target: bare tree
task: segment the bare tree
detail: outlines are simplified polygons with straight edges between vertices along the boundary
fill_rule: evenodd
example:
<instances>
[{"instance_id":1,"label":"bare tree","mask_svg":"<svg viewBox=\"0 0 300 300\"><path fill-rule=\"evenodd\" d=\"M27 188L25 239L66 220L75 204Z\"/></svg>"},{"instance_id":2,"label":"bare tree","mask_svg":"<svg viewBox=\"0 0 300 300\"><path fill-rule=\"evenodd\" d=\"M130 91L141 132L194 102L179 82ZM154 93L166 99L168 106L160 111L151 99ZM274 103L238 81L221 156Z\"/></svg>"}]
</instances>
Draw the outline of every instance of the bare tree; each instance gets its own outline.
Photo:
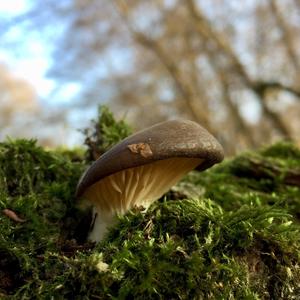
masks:
<instances>
[{"instance_id":1,"label":"bare tree","mask_svg":"<svg viewBox=\"0 0 300 300\"><path fill-rule=\"evenodd\" d=\"M244 9L238 2L221 0L205 1L188 0L184 1L138 0L91 1L81 0L66 2L44 1L38 0L27 14L16 22L26 21L39 27L42 33L49 33L52 26L62 25L63 29L55 37L56 47L53 53L54 63L49 75L59 81L61 85L71 82L79 84L82 88L74 102L80 108L106 101L121 115L126 115L137 127L148 125L157 121L178 116L189 118L201 123L220 139L229 153L248 147L254 147L272 140L276 137L298 140L300 136L293 131L283 111L287 111L288 105L299 106L300 95L299 76L299 56L300 30L299 3L294 0L287 0L284 5L277 0L253 1ZM243 106L253 100L260 108L260 117L252 121Z\"/></svg>"}]
</instances>

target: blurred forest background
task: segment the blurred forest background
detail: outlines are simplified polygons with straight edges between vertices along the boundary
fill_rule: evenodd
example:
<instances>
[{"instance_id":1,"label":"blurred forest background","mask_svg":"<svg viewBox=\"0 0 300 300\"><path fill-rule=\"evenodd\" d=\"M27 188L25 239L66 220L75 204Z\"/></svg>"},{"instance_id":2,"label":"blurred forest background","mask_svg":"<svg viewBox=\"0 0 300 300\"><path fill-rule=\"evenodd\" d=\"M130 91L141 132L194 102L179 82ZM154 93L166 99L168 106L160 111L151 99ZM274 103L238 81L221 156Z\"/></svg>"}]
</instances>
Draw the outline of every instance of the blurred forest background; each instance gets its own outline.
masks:
<instances>
[{"instance_id":1,"label":"blurred forest background","mask_svg":"<svg viewBox=\"0 0 300 300\"><path fill-rule=\"evenodd\" d=\"M35 137L39 138L41 144L52 146L63 144L81 144L83 139L76 129L87 127L91 118L96 116L98 104L107 104L118 118L125 118L136 130L157 122L177 117L187 118L199 122L218 138L229 155L244 149L253 148L281 139L288 139L300 143L300 0L294 0L208 0L130 0L126 1L82 0L26 0L18 12L2 12L0 19L0 140L4 139L5 135ZM43 71L43 79L33 81L30 75L38 66L28 63L17 64L29 57L34 57L37 53L42 56L36 63Z\"/></svg>"}]
</instances>

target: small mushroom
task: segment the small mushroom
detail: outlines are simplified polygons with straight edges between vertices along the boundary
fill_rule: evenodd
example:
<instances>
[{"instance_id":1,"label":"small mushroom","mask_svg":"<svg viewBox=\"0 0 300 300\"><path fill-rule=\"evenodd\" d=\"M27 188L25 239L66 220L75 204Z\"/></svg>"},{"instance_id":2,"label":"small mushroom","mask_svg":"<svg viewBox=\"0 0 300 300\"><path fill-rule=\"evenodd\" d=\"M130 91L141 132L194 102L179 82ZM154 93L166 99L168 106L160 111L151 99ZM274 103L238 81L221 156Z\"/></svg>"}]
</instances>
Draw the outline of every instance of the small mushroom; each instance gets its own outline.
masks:
<instances>
[{"instance_id":1,"label":"small mushroom","mask_svg":"<svg viewBox=\"0 0 300 300\"><path fill-rule=\"evenodd\" d=\"M173 120L160 123L130 136L119 143L105 153L88 168L81 178L77 186L76 197L86 199L94 207L94 223L88 239L97 242L102 239L107 229L114 221L115 216L124 214L133 207L142 207L146 208L165 193L187 173L195 168L202 170L206 169L223 160L223 151L222 147L213 136L197 123L186 120Z\"/></svg>"}]
</instances>

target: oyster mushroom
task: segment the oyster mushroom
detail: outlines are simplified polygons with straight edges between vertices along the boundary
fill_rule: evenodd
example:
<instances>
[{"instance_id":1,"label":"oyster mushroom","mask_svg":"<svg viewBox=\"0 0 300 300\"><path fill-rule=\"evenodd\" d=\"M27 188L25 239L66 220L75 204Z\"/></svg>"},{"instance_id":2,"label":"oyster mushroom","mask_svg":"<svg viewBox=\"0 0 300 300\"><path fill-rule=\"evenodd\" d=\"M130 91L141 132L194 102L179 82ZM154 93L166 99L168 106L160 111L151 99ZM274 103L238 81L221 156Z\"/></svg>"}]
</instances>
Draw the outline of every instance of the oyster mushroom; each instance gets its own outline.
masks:
<instances>
[{"instance_id":1,"label":"oyster mushroom","mask_svg":"<svg viewBox=\"0 0 300 300\"><path fill-rule=\"evenodd\" d=\"M203 170L223 160L223 148L212 135L197 123L186 120L172 120L157 124L153 126L128 137L105 153L88 168L81 178L77 186L76 197L85 199L93 206L95 218L93 227L89 235L89 240L98 242L102 239L107 229L114 221L115 216L124 214L135 206L147 208L165 193L187 173L195 168Z\"/></svg>"}]
</instances>

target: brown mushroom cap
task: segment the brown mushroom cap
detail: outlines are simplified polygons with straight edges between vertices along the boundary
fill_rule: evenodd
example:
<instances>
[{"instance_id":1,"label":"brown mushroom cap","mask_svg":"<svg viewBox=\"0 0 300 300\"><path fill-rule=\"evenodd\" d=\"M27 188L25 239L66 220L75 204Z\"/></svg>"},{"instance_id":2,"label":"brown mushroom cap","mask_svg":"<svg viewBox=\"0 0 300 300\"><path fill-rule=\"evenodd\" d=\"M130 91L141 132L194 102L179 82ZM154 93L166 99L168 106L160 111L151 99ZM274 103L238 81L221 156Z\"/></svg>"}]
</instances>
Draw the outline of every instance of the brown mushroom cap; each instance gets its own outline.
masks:
<instances>
[{"instance_id":1,"label":"brown mushroom cap","mask_svg":"<svg viewBox=\"0 0 300 300\"><path fill-rule=\"evenodd\" d=\"M89 187L106 177L126 169L138 167L158 161L173 158L199 158L199 165L197 169L203 170L208 168L214 164L222 161L224 156L222 147L214 137L210 133L197 123L186 120L172 120L157 124L128 137L116 145L104 154L90 166L81 178L78 184L76 192L76 197L81 197Z\"/></svg>"}]
</instances>

